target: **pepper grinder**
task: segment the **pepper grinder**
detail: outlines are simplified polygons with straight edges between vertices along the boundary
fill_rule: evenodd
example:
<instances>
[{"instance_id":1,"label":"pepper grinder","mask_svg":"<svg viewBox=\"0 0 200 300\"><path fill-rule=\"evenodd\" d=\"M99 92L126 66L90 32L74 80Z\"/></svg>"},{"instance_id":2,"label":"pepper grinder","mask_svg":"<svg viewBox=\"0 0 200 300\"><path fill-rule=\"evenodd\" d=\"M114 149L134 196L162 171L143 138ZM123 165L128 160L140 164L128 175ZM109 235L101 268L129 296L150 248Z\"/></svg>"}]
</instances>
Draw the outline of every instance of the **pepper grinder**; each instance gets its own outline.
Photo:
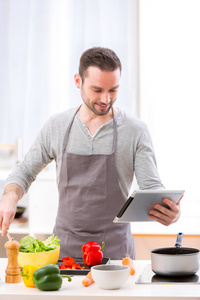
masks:
<instances>
[{"instance_id":1,"label":"pepper grinder","mask_svg":"<svg viewBox=\"0 0 200 300\"><path fill-rule=\"evenodd\" d=\"M6 273L5 280L6 283L17 283L21 282L20 269L18 263L18 257L19 249L20 245L18 241L11 239L10 238L8 242L6 242L5 246L7 253L8 259L8 263L7 268L5 272Z\"/></svg>"}]
</instances>

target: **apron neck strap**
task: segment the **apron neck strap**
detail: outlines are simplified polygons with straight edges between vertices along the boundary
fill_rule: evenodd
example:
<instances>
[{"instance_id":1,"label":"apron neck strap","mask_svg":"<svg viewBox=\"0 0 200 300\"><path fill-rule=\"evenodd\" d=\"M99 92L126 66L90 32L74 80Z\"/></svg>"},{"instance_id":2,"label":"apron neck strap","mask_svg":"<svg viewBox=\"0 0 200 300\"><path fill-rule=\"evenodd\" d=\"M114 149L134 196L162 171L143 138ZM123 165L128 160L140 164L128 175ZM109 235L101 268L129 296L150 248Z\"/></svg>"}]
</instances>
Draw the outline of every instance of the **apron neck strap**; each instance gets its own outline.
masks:
<instances>
[{"instance_id":1,"label":"apron neck strap","mask_svg":"<svg viewBox=\"0 0 200 300\"><path fill-rule=\"evenodd\" d=\"M115 153L116 146L117 140L117 123L116 116L114 108L112 108L113 114L113 122L114 132L113 141L112 150L112 154ZM64 153L67 144L67 140L69 132L71 128L71 127L76 115L77 114L80 107L80 105L76 110L68 126L64 137L63 143L63 147L62 149Z\"/></svg>"},{"instance_id":2,"label":"apron neck strap","mask_svg":"<svg viewBox=\"0 0 200 300\"><path fill-rule=\"evenodd\" d=\"M112 153L115 153L117 141L117 121L115 111L115 110L112 106L113 116L113 121L114 133L113 140Z\"/></svg>"}]
</instances>

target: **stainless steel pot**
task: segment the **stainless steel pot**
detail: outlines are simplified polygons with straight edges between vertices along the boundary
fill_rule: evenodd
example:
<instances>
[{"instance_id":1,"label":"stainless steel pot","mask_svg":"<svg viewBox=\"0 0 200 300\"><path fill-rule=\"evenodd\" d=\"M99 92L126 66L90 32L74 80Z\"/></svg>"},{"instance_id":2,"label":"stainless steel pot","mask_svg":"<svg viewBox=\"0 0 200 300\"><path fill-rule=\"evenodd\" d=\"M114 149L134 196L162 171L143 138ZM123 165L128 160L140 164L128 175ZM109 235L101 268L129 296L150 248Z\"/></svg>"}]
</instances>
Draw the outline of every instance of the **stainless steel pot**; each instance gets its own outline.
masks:
<instances>
[{"instance_id":1,"label":"stainless steel pot","mask_svg":"<svg viewBox=\"0 0 200 300\"><path fill-rule=\"evenodd\" d=\"M151 265L153 272L159 275L170 276L181 276L192 275L196 273L199 269L199 249L182 247L182 239L184 235L183 233L178 233L176 242L175 247L166 248L162 248L156 249L151 251Z\"/></svg>"}]
</instances>

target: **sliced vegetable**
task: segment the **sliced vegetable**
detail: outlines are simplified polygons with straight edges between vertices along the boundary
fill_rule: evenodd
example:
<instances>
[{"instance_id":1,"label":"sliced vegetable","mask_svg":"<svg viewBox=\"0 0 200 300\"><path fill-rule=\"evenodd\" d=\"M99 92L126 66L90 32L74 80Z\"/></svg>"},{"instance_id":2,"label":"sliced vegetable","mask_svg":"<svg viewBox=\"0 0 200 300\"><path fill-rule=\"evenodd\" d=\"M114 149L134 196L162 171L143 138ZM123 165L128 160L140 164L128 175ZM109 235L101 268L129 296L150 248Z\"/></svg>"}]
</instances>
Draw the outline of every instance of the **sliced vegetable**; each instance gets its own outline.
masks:
<instances>
[{"instance_id":1,"label":"sliced vegetable","mask_svg":"<svg viewBox=\"0 0 200 300\"><path fill-rule=\"evenodd\" d=\"M23 281L25 285L25 286L30 287L35 287L35 284L33 282L33 273L41 266L35 265L25 265L20 273L21 277L22 276Z\"/></svg>"},{"instance_id":2,"label":"sliced vegetable","mask_svg":"<svg viewBox=\"0 0 200 300\"><path fill-rule=\"evenodd\" d=\"M122 264L123 265L125 265L130 267L130 275L134 275L135 273L135 271L133 261L130 257L125 257L124 259L123 257Z\"/></svg>"},{"instance_id":3,"label":"sliced vegetable","mask_svg":"<svg viewBox=\"0 0 200 300\"><path fill-rule=\"evenodd\" d=\"M37 239L36 239L30 236L26 236L21 239L20 242L20 246L19 251L22 252L31 253L47 251L53 250L57 249L60 245L60 241L57 236L52 235L43 242L41 240Z\"/></svg>"},{"instance_id":4,"label":"sliced vegetable","mask_svg":"<svg viewBox=\"0 0 200 300\"><path fill-rule=\"evenodd\" d=\"M104 248L105 244L106 243L102 242L102 247L97 243L93 241L89 241L91 242L86 243L82 246L83 258L84 263L88 266L92 266L101 264L103 257L103 252L102 252Z\"/></svg>"},{"instance_id":5,"label":"sliced vegetable","mask_svg":"<svg viewBox=\"0 0 200 300\"><path fill-rule=\"evenodd\" d=\"M33 282L38 289L45 291L59 290L61 288L63 280L62 281L62 277L67 277L69 282L70 281L72 280L70 276L64 275L60 275L60 270L57 264L48 264L48 265L41 267L34 272L33 275Z\"/></svg>"},{"instance_id":6,"label":"sliced vegetable","mask_svg":"<svg viewBox=\"0 0 200 300\"><path fill-rule=\"evenodd\" d=\"M68 256L69 257L63 257L62 260L63 261L62 264L59 265L59 269L74 269L72 270L77 269L85 269L84 265L82 268L81 265L76 263L76 262L72 257Z\"/></svg>"},{"instance_id":7,"label":"sliced vegetable","mask_svg":"<svg viewBox=\"0 0 200 300\"><path fill-rule=\"evenodd\" d=\"M94 281L92 277L91 270L82 281L83 286L87 287L87 286L91 285Z\"/></svg>"}]
</instances>

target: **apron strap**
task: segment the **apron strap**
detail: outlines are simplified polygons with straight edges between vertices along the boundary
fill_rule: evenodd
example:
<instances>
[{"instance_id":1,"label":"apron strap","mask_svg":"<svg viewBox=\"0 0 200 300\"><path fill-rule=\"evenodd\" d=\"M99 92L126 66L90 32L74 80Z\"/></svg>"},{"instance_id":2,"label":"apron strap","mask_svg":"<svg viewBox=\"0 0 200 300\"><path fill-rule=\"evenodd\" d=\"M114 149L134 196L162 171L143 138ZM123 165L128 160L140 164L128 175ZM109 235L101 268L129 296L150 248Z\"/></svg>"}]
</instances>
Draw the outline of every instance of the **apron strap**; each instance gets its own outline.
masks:
<instances>
[{"instance_id":1,"label":"apron strap","mask_svg":"<svg viewBox=\"0 0 200 300\"><path fill-rule=\"evenodd\" d=\"M114 132L113 141L112 150L112 154L115 153L117 141L117 123L116 116L114 108L112 108L113 114L113 122ZM64 137L62 150L64 153L67 144L67 140L69 132L71 128L73 122L78 111L80 107L80 105L76 110L68 126Z\"/></svg>"},{"instance_id":2,"label":"apron strap","mask_svg":"<svg viewBox=\"0 0 200 300\"><path fill-rule=\"evenodd\" d=\"M112 150L112 154L115 153L117 141L117 121L115 112L114 108L112 108L113 112L113 118L114 116L113 120L114 132L113 143Z\"/></svg>"},{"instance_id":3,"label":"apron strap","mask_svg":"<svg viewBox=\"0 0 200 300\"><path fill-rule=\"evenodd\" d=\"M68 126L64 137L62 151L64 152L67 145L67 141L68 135L70 130L75 117L80 107L80 105L76 110Z\"/></svg>"}]
</instances>

